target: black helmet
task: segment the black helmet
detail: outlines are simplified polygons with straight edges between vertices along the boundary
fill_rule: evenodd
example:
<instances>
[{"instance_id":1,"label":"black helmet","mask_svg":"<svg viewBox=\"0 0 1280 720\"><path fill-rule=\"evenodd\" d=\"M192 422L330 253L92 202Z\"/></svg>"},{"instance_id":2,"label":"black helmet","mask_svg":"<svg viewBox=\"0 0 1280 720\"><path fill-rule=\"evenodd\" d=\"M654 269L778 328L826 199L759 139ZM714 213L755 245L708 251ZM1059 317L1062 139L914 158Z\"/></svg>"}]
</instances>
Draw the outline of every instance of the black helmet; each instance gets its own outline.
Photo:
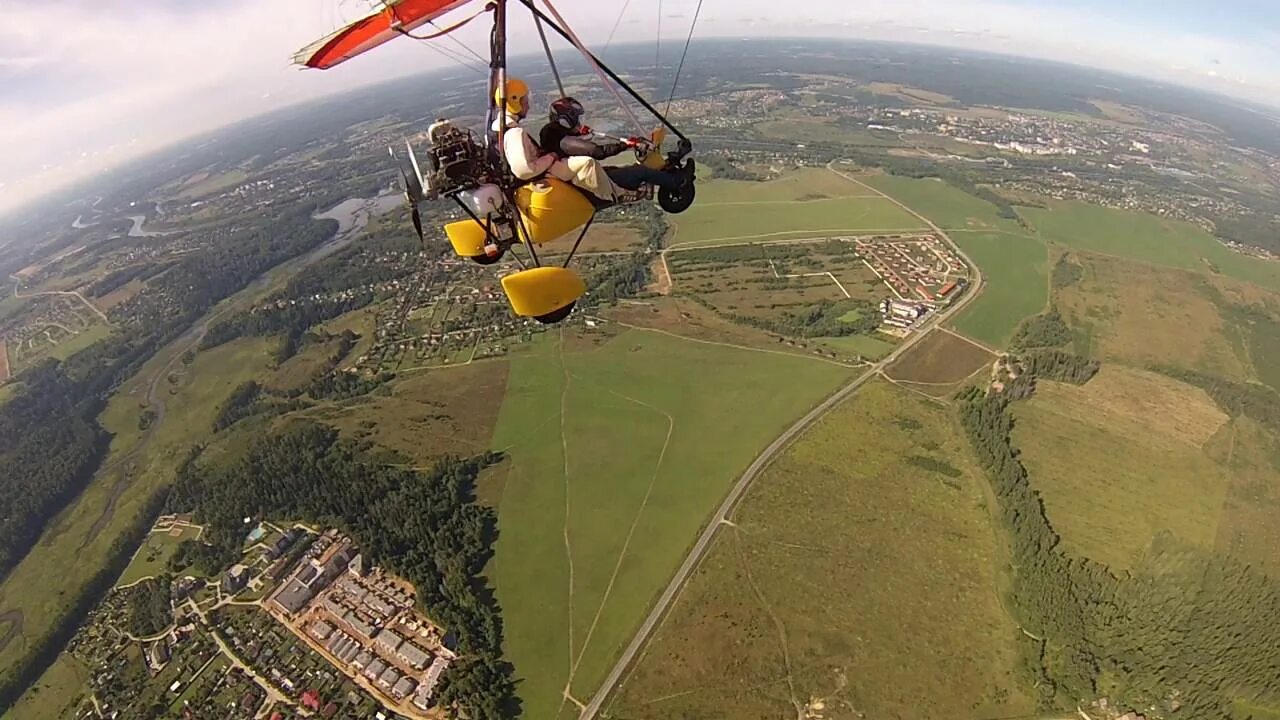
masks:
<instances>
[{"instance_id":1,"label":"black helmet","mask_svg":"<svg viewBox=\"0 0 1280 720\"><path fill-rule=\"evenodd\" d=\"M565 96L552 102L549 115L551 122L557 124L566 129L572 130L579 127L585 111L580 102L573 98Z\"/></svg>"}]
</instances>

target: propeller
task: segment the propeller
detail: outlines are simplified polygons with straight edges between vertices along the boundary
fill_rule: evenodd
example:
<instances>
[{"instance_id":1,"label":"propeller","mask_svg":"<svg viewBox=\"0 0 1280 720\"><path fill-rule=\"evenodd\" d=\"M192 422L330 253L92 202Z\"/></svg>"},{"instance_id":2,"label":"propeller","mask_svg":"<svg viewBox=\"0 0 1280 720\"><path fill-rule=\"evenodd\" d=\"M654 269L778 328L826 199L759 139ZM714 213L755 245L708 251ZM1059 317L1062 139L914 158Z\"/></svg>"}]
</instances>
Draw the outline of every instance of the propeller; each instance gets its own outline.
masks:
<instances>
[{"instance_id":1,"label":"propeller","mask_svg":"<svg viewBox=\"0 0 1280 720\"><path fill-rule=\"evenodd\" d=\"M409 170L404 161L397 158L393 148L388 147L389 156L397 162L401 177L405 198L411 212L411 221L420 241L425 242L425 238L418 203L421 198L421 184L410 179Z\"/></svg>"}]
</instances>

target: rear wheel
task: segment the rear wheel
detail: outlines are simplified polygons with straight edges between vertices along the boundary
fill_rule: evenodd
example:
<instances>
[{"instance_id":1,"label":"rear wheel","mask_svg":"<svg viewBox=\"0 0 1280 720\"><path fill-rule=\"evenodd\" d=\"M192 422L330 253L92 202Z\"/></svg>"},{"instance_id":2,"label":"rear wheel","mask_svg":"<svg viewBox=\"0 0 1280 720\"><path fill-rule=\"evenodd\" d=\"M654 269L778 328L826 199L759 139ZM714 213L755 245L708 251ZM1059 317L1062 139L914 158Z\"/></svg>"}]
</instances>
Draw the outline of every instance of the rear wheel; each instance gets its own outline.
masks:
<instances>
[{"instance_id":1,"label":"rear wheel","mask_svg":"<svg viewBox=\"0 0 1280 720\"><path fill-rule=\"evenodd\" d=\"M695 186L692 181L675 190L658 189L658 203L664 211L671 214L678 214L683 212L691 206L695 197Z\"/></svg>"},{"instance_id":2,"label":"rear wheel","mask_svg":"<svg viewBox=\"0 0 1280 720\"><path fill-rule=\"evenodd\" d=\"M505 249L499 251L496 255L491 256L486 254L475 256L470 256L470 260L480 265L491 265L500 261L505 254Z\"/></svg>"},{"instance_id":3,"label":"rear wheel","mask_svg":"<svg viewBox=\"0 0 1280 720\"><path fill-rule=\"evenodd\" d=\"M546 314L534 317L534 319L543 324L555 324L567 318L576 305L576 300L563 307Z\"/></svg>"}]
</instances>

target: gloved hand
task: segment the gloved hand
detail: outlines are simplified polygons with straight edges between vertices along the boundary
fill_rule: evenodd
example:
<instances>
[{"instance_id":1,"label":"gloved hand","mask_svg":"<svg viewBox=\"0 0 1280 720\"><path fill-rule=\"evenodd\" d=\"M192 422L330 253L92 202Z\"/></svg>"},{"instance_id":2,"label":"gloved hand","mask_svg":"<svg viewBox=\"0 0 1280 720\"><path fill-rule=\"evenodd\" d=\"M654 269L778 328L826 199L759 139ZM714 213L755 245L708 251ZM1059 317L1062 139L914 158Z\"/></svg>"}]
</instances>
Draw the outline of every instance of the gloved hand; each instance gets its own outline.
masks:
<instances>
[{"instance_id":1,"label":"gloved hand","mask_svg":"<svg viewBox=\"0 0 1280 720\"><path fill-rule=\"evenodd\" d=\"M631 147L627 142L621 141L612 141L601 144L604 152L607 157L611 157L620 153Z\"/></svg>"}]
</instances>

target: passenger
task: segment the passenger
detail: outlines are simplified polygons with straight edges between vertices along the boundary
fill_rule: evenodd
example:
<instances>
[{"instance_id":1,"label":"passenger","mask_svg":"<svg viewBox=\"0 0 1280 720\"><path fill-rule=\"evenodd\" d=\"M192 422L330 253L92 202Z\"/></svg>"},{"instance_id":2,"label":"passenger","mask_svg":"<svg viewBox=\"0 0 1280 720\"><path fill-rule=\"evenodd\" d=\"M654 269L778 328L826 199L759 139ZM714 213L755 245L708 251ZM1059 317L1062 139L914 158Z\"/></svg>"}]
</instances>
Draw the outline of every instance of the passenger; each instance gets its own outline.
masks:
<instances>
[{"instance_id":1,"label":"passenger","mask_svg":"<svg viewBox=\"0 0 1280 720\"><path fill-rule=\"evenodd\" d=\"M583 106L573 97L561 97L551 104L549 123L541 129L539 140L542 151L564 158L571 166L587 157L597 162L619 154L627 149L636 147L641 140L633 138L626 141L616 140L596 142L585 137L590 131L582 123L584 112ZM614 185L632 191L640 189L642 185L648 184L672 191L678 190L692 179L693 164L691 159L682 172L673 172L656 169L640 163L623 166L605 166L604 170Z\"/></svg>"},{"instance_id":2,"label":"passenger","mask_svg":"<svg viewBox=\"0 0 1280 720\"><path fill-rule=\"evenodd\" d=\"M497 93L496 102L502 103L505 94L505 129L501 127L503 121L500 117L494 124L493 131L502 133L501 143L505 159L514 176L520 180L529 181L548 175L582 188L603 203L615 202L616 189L598 161L590 157L563 158L556 154L543 152L533 137L520 124L528 115L530 107L527 83L511 77Z\"/></svg>"}]
</instances>

